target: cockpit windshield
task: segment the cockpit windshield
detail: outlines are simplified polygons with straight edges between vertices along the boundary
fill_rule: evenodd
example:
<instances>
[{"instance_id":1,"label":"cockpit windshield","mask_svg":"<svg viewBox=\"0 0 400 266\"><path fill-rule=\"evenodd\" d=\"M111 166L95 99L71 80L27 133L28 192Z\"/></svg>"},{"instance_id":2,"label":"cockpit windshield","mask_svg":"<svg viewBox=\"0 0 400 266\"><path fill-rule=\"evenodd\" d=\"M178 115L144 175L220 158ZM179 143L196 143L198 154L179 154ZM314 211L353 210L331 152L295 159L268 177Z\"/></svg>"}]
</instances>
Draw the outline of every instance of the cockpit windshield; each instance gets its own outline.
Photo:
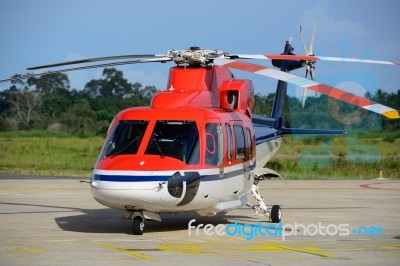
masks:
<instances>
[{"instance_id":1,"label":"cockpit windshield","mask_svg":"<svg viewBox=\"0 0 400 266\"><path fill-rule=\"evenodd\" d=\"M131 120L124 120L119 122L119 124L114 127L107 138L105 143L101 151L99 156L99 160L110 156L114 156L124 154L136 154L148 124L148 121L139 120L135 121Z\"/></svg>"},{"instance_id":2,"label":"cockpit windshield","mask_svg":"<svg viewBox=\"0 0 400 266\"><path fill-rule=\"evenodd\" d=\"M172 157L182 161L188 164L198 164L200 159L199 144L199 136L197 126L194 121L170 121L160 120L157 121L145 153L148 154Z\"/></svg>"}]
</instances>

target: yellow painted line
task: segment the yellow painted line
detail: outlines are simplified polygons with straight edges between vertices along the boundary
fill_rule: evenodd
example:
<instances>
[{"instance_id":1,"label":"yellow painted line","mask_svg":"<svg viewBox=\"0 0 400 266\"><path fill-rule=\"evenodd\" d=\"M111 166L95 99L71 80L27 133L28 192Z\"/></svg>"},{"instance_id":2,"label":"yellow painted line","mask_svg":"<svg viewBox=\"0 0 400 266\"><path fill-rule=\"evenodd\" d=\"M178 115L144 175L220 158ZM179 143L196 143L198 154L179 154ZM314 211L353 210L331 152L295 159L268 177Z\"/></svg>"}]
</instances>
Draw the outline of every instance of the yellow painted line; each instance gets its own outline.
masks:
<instances>
[{"instance_id":1,"label":"yellow painted line","mask_svg":"<svg viewBox=\"0 0 400 266\"><path fill-rule=\"evenodd\" d=\"M158 247L159 250L169 252L184 254L200 254L204 252L202 247L200 245L180 244L168 244L166 245L162 245Z\"/></svg>"},{"instance_id":2,"label":"yellow painted line","mask_svg":"<svg viewBox=\"0 0 400 266\"><path fill-rule=\"evenodd\" d=\"M184 254L189 255L210 255L213 251L218 250L219 253L263 253L267 251L275 253L287 253L292 252L308 254L317 256L325 258L336 258L336 256L332 254L324 252L323 248L311 247L297 247L285 245L281 245L266 243L257 243L256 245L244 246L242 244L235 247L230 247L215 243L206 242L198 245L194 244L172 244L162 245L158 247L160 250L168 252Z\"/></svg>"},{"instance_id":3,"label":"yellow painted line","mask_svg":"<svg viewBox=\"0 0 400 266\"><path fill-rule=\"evenodd\" d=\"M114 250L119 251L132 256L145 260L152 260L156 259L155 257L147 255L137 251L123 248L118 246L113 245L108 243L102 242L98 242L95 244Z\"/></svg>"},{"instance_id":4,"label":"yellow painted line","mask_svg":"<svg viewBox=\"0 0 400 266\"><path fill-rule=\"evenodd\" d=\"M385 256L392 257L400 257L400 253L397 253L393 254L388 254Z\"/></svg>"},{"instance_id":5,"label":"yellow painted line","mask_svg":"<svg viewBox=\"0 0 400 266\"><path fill-rule=\"evenodd\" d=\"M9 248L4 251L1 251L0 254L10 254L23 253L27 253L31 254L36 253L42 253L47 252L44 249L35 247L31 248L23 247L17 247L13 248Z\"/></svg>"},{"instance_id":6,"label":"yellow painted line","mask_svg":"<svg viewBox=\"0 0 400 266\"><path fill-rule=\"evenodd\" d=\"M310 247L297 248L295 247L287 246L273 245L277 248L279 248L283 250L295 251L296 252L314 255L326 258L334 258L337 257L333 255L328 253L323 252L322 253L320 248ZM268 243L266 246L270 246ZM266 245L261 245L264 246Z\"/></svg>"},{"instance_id":7,"label":"yellow painted line","mask_svg":"<svg viewBox=\"0 0 400 266\"><path fill-rule=\"evenodd\" d=\"M400 250L400 245L396 244L394 245L383 245L379 246L383 249L388 250Z\"/></svg>"}]
</instances>

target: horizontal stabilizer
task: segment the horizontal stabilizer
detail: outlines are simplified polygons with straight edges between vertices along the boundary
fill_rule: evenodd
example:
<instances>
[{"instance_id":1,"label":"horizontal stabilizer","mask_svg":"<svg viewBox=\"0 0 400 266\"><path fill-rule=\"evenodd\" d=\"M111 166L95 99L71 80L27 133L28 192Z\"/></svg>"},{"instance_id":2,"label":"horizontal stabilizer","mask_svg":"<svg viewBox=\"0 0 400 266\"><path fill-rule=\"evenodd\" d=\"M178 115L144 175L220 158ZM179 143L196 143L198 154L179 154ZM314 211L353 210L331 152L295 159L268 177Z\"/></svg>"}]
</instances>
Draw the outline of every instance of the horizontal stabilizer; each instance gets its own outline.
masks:
<instances>
[{"instance_id":1,"label":"horizontal stabilizer","mask_svg":"<svg viewBox=\"0 0 400 266\"><path fill-rule=\"evenodd\" d=\"M342 135L346 134L346 131L340 130L333 130L313 129L308 129L290 128L283 128L281 129L281 133L282 135L295 134L304 134L323 135Z\"/></svg>"},{"instance_id":2,"label":"horizontal stabilizer","mask_svg":"<svg viewBox=\"0 0 400 266\"><path fill-rule=\"evenodd\" d=\"M252 119L252 123L256 125L267 126L273 127L275 125L276 121L276 119L274 118L267 117L263 115L253 114Z\"/></svg>"}]
</instances>

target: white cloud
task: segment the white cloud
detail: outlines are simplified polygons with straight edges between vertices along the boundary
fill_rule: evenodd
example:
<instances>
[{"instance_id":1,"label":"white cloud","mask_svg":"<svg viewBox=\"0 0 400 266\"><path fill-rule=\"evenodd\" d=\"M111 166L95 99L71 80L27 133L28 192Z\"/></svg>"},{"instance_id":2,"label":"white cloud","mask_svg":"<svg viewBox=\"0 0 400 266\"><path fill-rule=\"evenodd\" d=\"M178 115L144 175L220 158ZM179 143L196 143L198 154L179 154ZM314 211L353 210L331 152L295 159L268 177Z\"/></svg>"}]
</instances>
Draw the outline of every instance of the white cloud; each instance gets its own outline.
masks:
<instances>
[{"instance_id":1,"label":"white cloud","mask_svg":"<svg viewBox=\"0 0 400 266\"><path fill-rule=\"evenodd\" d=\"M400 50L400 45L399 43L392 40L384 40L380 45L379 44L375 50L374 48L374 56L375 56L380 59L385 59L391 61L399 61L400 59L400 57L394 58L390 58L394 56L392 55L397 55Z\"/></svg>"},{"instance_id":2,"label":"white cloud","mask_svg":"<svg viewBox=\"0 0 400 266\"><path fill-rule=\"evenodd\" d=\"M328 54L332 55L332 51L337 53L338 49L338 45L343 46L343 42L349 43L353 47L357 47L356 43L363 42L370 34L370 30L365 27L361 22L348 18L338 18L329 13L329 10L334 10L327 5L334 5L334 2L322 1L317 1L316 5L304 11L300 19L300 23L303 27L304 35L307 46L309 45L313 28L314 18L317 18L318 24L315 39L314 50L316 54L321 54L320 48L324 47L323 54ZM339 47L339 50L344 48L345 50L348 47ZM297 42L301 43L300 35Z\"/></svg>"}]
</instances>

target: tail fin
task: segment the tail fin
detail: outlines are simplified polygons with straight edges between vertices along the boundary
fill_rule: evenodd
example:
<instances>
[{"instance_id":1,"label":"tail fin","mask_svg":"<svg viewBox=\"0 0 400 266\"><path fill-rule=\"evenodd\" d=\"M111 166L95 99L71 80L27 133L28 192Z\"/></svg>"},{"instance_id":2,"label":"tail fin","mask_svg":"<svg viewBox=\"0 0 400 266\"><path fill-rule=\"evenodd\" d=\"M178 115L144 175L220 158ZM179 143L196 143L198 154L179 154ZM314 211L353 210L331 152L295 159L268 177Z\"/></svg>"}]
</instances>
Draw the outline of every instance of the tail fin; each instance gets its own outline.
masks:
<instances>
[{"instance_id":1,"label":"tail fin","mask_svg":"<svg viewBox=\"0 0 400 266\"><path fill-rule=\"evenodd\" d=\"M279 80L277 85L273 107L271 117L275 119L275 124L274 128L279 130L282 129L284 120L283 117L283 112L284 104L286 96L287 88L287 82ZM272 61L273 66L280 68L281 71L288 72L302 67L305 65L305 61L285 60L280 60L276 59ZM285 45L284 52L282 55L294 55L292 50L294 50L289 41L287 41Z\"/></svg>"}]
</instances>

